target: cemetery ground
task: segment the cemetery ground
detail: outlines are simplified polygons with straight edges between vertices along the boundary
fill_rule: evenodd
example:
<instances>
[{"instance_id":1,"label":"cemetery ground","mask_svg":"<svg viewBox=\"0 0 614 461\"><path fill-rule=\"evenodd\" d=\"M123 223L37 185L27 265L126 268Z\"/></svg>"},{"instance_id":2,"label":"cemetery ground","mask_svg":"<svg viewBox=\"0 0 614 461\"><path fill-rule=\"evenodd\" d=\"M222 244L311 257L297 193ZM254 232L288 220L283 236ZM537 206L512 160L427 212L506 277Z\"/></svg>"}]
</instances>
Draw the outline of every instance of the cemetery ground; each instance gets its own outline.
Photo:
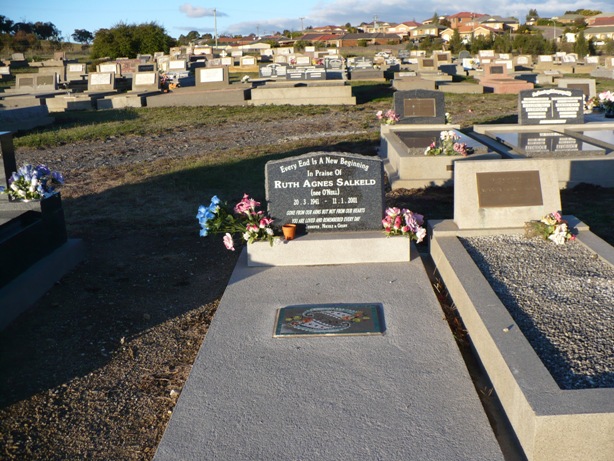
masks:
<instances>
[{"instance_id":1,"label":"cemetery ground","mask_svg":"<svg viewBox=\"0 0 614 461\"><path fill-rule=\"evenodd\" d=\"M69 237L83 239L87 247L87 259L61 281L34 306L0 334L0 458L19 460L89 459L94 460L151 460L239 254L225 250L220 237L199 238L195 211L215 194L232 204L246 192L264 203L264 166L267 161L313 151L342 151L375 155L379 140L379 127L374 115L377 110L390 108L390 91L385 85L364 84L355 88L360 105L353 107L244 107L149 109L59 114L55 126L16 137L17 164L43 162L64 173L67 183L62 192ZM593 231L614 246L614 190L588 186L562 191L563 210L587 222ZM454 122L466 127L476 123L508 123L515 120L517 98L505 95L446 95L446 107ZM387 191L387 204L409 208L431 219L452 218L452 188ZM469 348L440 282L433 282L465 353ZM491 390L478 380L478 392L488 407L492 398Z\"/></svg>"}]
</instances>

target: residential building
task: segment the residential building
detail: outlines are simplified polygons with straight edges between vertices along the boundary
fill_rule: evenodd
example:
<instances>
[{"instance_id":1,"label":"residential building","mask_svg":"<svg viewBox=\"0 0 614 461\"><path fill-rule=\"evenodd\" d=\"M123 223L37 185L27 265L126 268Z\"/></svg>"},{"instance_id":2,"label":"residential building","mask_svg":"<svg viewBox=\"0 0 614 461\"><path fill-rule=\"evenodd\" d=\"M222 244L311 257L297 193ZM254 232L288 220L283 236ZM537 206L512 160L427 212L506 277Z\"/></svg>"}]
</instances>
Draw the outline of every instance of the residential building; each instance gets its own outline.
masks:
<instances>
[{"instance_id":1,"label":"residential building","mask_svg":"<svg viewBox=\"0 0 614 461\"><path fill-rule=\"evenodd\" d=\"M467 12L460 12L453 15L447 16L446 18L450 23L450 28L455 29L467 25L473 22L475 18L485 16L481 13Z\"/></svg>"},{"instance_id":2,"label":"residential building","mask_svg":"<svg viewBox=\"0 0 614 461\"><path fill-rule=\"evenodd\" d=\"M443 32L447 27L438 25L432 24L423 24L415 28L410 31L410 38L413 40L420 40L425 38L428 36L436 38L440 36L441 32Z\"/></svg>"},{"instance_id":3,"label":"residential building","mask_svg":"<svg viewBox=\"0 0 614 461\"><path fill-rule=\"evenodd\" d=\"M389 27L387 33L396 34L402 39L409 36L411 31L422 24L414 21L408 21L398 24Z\"/></svg>"}]
</instances>

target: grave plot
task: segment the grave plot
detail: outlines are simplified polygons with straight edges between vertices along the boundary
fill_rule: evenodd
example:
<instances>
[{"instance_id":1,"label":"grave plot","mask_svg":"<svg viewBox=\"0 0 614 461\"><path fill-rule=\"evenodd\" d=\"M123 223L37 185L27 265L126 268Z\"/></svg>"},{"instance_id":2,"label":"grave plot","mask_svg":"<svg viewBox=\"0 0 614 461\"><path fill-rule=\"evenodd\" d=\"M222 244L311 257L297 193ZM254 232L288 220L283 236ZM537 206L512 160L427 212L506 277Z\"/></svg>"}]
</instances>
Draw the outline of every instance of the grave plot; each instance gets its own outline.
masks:
<instances>
[{"instance_id":1,"label":"grave plot","mask_svg":"<svg viewBox=\"0 0 614 461\"><path fill-rule=\"evenodd\" d=\"M459 131L459 125L445 124L445 115L444 94L437 91L419 90L395 91L394 100L395 113L399 119L396 124L383 124L381 128L381 138L379 155L383 158L386 172L392 188L418 188L433 185L451 185L453 178L453 170L455 162L479 159L501 158L500 154L494 152L486 145ZM426 150L433 144L443 150L437 155L426 155ZM457 143L457 150L453 149ZM452 141L443 141L447 138Z\"/></svg>"},{"instance_id":2,"label":"grave plot","mask_svg":"<svg viewBox=\"0 0 614 461\"><path fill-rule=\"evenodd\" d=\"M579 88L553 88L522 91L519 95L518 106L518 125L475 125L473 129L479 140L491 146L507 158L532 158L553 159L561 188L573 187L581 183L593 184L608 187L614 187L614 158L611 153L614 148L611 135L614 128L614 123L606 123L604 118L586 123L583 109L584 90ZM592 131L592 136L585 132Z\"/></svg>"},{"instance_id":3,"label":"grave plot","mask_svg":"<svg viewBox=\"0 0 614 461\"><path fill-rule=\"evenodd\" d=\"M532 461L588 459L602 461L610 460L614 449L614 391L611 370L612 364L610 331L602 327L612 318L614 293L614 248L590 232L589 227L572 216L564 217L577 233L576 238L559 246L549 239L524 237L526 221L541 220L546 214L560 211L558 180L552 160L536 159L461 163L455 169L454 220L429 222L431 255L462 318L475 347L528 459Z\"/></svg>"},{"instance_id":4,"label":"grave plot","mask_svg":"<svg viewBox=\"0 0 614 461\"><path fill-rule=\"evenodd\" d=\"M383 173L380 159L352 154L318 152L267 163L267 194L276 205L269 210L280 216L302 209L304 199L322 197L311 192L340 189L336 199L357 197L360 189L368 190L371 198L361 197L359 204L350 203L333 211L334 222L357 204L367 231L339 227L330 232L315 232L270 246L266 241L252 243L241 255L155 454L154 461L185 459L230 460L283 460L325 461L374 459L392 461L409 459L495 461L504 459L434 293L420 258L409 258L409 241L405 236L386 237L382 230ZM250 263L255 246L259 255L267 252L278 255L259 267ZM288 257L278 250L293 248L294 266L285 268ZM281 203L276 188L292 196L289 206ZM377 261L369 256L382 256L386 246L394 250ZM333 184L304 184L305 179ZM289 174L285 190L281 181ZM369 234L371 241L360 240ZM298 179L298 169L305 177Z\"/></svg>"}]
</instances>

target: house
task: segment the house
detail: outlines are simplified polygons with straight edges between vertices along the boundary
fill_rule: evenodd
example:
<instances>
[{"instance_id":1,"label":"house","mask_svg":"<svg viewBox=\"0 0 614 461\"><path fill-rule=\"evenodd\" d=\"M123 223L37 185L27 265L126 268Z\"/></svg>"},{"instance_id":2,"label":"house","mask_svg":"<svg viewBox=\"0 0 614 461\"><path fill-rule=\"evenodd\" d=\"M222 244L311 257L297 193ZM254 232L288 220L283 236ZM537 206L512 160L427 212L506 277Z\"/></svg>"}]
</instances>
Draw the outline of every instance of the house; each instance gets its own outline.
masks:
<instances>
[{"instance_id":1,"label":"house","mask_svg":"<svg viewBox=\"0 0 614 461\"><path fill-rule=\"evenodd\" d=\"M389 28L391 25L390 23L382 21L376 21L369 23L363 23L357 28L365 33L387 33Z\"/></svg>"},{"instance_id":2,"label":"house","mask_svg":"<svg viewBox=\"0 0 614 461\"><path fill-rule=\"evenodd\" d=\"M450 23L450 28L455 29L473 22L475 18L485 16L481 13L467 12L460 12L453 15L447 16L446 18Z\"/></svg>"},{"instance_id":3,"label":"house","mask_svg":"<svg viewBox=\"0 0 614 461\"><path fill-rule=\"evenodd\" d=\"M614 26L614 13L604 13L597 15L585 18L586 24L590 27L605 27Z\"/></svg>"},{"instance_id":4,"label":"house","mask_svg":"<svg viewBox=\"0 0 614 461\"><path fill-rule=\"evenodd\" d=\"M558 21L559 23L567 25L572 25L580 22L583 23L585 22L585 16L578 14L567 13L563 15L562 16L553 18L554 19Z\"/></svg>"},{"instance_id":5,"label":"house","mask_svg":"<svg viewBox=\"0 0 614 461\"><path fill-rule=\"evenodd\" d=\"M475 26L471 25L465 25L457 28L460 36L463 43L470 43L473 37L490 37L491 35L495 35L504 33L504 31L491 28L486 26L480 25ZM455 29L450 27L441 32L440 37L446 41L449 42L454 34Z\"/></svg>"},{"instance_id":6,"label":"house","mask_svg":"<svg viewBox=\"0 0 614 461\"><path fill-rule=\"evenodd\" d=\"M394 25L388 28L388 33L392 34L396 34L402 39L410 35L410 31L421 25L420 23L413 21L409 21Z\"/></svg>"},{"instance_id":7,"label":"house","mask_svg":"<svg viewBox=\"0 0 614 461\"><path fill-rule=\"evenodd\" d=\"M516 32L520 26L518 19L511 17L506 18L499 16L492 16L488 15L477 18L477 22L481 25L488 27L495 30L502 31L509 31Z\"/></svg>"},{"instance_id":8,"label":"house","mask_svg":"<svg viewBox=\"0 0 614 461\"><path fill-rule=\"evenodd\" d=\"M309 32L312 33L326 34L330 35L333 34L338 35L342 35L347 32L345 27L332 25L326 25L328 26L312 27Z\"/></svg>"},{"instance_id":9,"label":"house","mask_svg":"<svg viewBox=\"0 0 614 461\"><path fill-rule=\"evenodd\" d=\"M402 41L399 36L395 34L377 33L357 33L353 34L345 34L339 38L340 43L338 47L348 47L359 46L360 43L366 43L370 45L379 45L398 44Z\"/></svg>"},{"instance_id":10,"label":"house","mask_svg":"<svg viewBox=\"0 0 614 461\"><path fill-rule=\"evenodd\" d=\"M584 35L587 40L593 39L596 43L602 42L609 39L614 41L614 25L607 26L589 27L584 30Z\"/></svg>"},{"instance_id":11,"label":"house","mask_svg":"<svg viewBox=\"0 0 614 461\"><path fill-rule=\"evenodd\" d=\"M440 35L447 27L439 25L431 24L423 24L415 28L410 31L410 38L413 40L420 40L430 36L431 37L439 37Z\"/></svg>"}]
</instances>

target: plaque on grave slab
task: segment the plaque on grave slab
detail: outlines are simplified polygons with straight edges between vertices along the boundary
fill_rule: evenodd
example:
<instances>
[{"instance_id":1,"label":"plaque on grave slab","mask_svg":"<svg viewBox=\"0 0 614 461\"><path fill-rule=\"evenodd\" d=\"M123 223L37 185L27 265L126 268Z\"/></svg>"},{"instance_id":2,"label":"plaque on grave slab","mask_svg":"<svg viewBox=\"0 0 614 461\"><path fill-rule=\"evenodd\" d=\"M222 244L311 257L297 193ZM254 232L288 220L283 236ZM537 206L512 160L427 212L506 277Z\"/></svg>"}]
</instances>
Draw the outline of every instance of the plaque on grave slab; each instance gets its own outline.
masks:
<instances>
[{"instance_id":1,"label":"plaque on grave slab","mask_svg":"<svg viewBox=\"0 0 614 461\"><path fill-rule=\"evenodd\" d=\"M139 86L156 85L156 72L144 72L135 74L134 79L134 86Z\"/></svg>"},{"instance_id":2,"label":"plaque on grave slab","mask_svg":"<svg viewBox=\"0 0 614 461\"><path fill-rule=\"evenodd\" d=\"M492 75L497 75L497 74L501 75L505 74L505 71L504 66L500 65L490 65L489 67L488 65L489 73Z\"/></svg>"},{"instance_id":3,"label":"plaque on grave slab","mask_svg":"<svg viewBox=\"0 0 614 461\"><path fill-rule=\"evenodd\" d=\"M445 124L445 104L443 92L427 90L416 89L405 91L396 91L394 94L394 111L400 116L399 124Z\"/></svg>"},{"instance_id":4,"label":"plaque on grave slab","mask_svg":"<svg viewBox=\"0 0 614 461\"><path fill-rule=\"evenodd\" d=\"M422 59L420 62L422 68L433 68L435 67L435 63L434 59L428 58L424 58L426 59Z\"/></svg>"},{"instance_id":5,"label":"plaque on grave slab","mask_svg":"<svg viewBox=\"0 0 614 461\"><path fill-rule=\"evenodd\" d=\"M516 152L533 158L544 157L556 157L569 156L578 157L597 156L604 155L605 151L603 148L590 143L587 139L581 140L576 137L549 130L541 130L541 131L507 132L487 132L489 136L510 147Z\"/></svg>"},{"instance_id":6,"label":"plaque on grave slab","mask_svg":"<svg viewBox=\"0 0 614 461\"><path fill-rule=\"evenodd\" d=\"M542 206L543 204L539 171L510 171L506 172L490 172L476 173L476 177L478 192L478 203L480 208L520 207L523 206Z\"/></svg>"},{"instance_id":7,"label":"plaque on grave slab","mask_svg":"<svg viewBox=\"0 0 614 461\"><path fill-rule=\"evenodd\" d=\"M220 68L210 68L200 69L199 76L199 83L216 83L224 81L224 70L221 66Z\"/></svg>"},{"instance_id":8,"label":"plaque on grave slab","mask_svg":"<svg viewBox=\"0 0 614 461\"><path fill-rule=\"evenodd\" d=\"M99 73L94 73L90 74L90 84L93 85L111 85L112 81L112 77L111 72L97 72Z\"/></svg>"},{"instance_id":9,"label":"plaque on grave slab","mask_svg":"<svg viewBox=\"0 0 614 461\"><path fill-rule=\"evenodd\" d=\"M573 89L577 89L581 90L587 99L590 95L590 84L588 83L567 83L567 88Z\"/></svg>"},{"instance_id":10,"label":"plaque on grave slab","mask_svg":"<svg viewBox=\"0 0 614 461\"><path fill-rule=\"evenodd\" d=\"M380 158L348 153L328 152L314 152L295 157L268 162L265 169L267 201L270 215L275 219L276 224L294 223L305 228L307 232L316 231L380 230L384 211L384 203L383 162Z\"/></svg>"},{"instance_id":11,"label":"plaque on grave slab","mask_svg":"<svg viewBox=\"0 0 614 461\"><path fill-rule=\"evenodd\" d=\"M563 124L580 124L584 123L584 116L583 112L584 102L584 95L581 89L564 89L558 88L554 89L522 90L519 94L519 124L524 125Z\"/></svg>"},{"instance_id":12,"label":"plaque on grave slab","mask_svg":"<svg viewBox=\"0 0 614 461\"><path fill-rule=\"evenodd\" d=\"M274 337L316 336L377 335L384 334L385 326L383 314L383 306L379 304L357 303L359 304L320 304L288 306L278 310L275 324Z\"/></svg>"}]
</instances>

